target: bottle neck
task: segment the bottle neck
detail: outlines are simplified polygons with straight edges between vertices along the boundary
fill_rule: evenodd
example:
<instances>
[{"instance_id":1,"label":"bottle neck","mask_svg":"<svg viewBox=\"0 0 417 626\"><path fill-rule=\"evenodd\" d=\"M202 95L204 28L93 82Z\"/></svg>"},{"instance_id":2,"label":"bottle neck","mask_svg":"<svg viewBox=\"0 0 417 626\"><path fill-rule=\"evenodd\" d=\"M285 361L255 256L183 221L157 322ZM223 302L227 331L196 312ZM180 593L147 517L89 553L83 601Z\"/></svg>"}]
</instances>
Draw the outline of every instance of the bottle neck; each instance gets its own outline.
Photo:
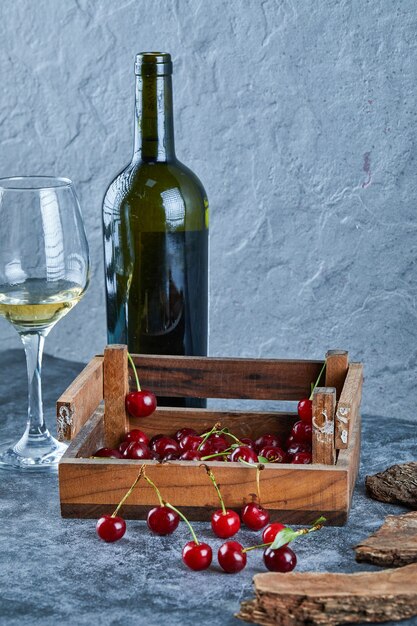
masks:
<instances>
[{"instance_id":1,"label":"bottle neck","mask_svg":"<svg viewBox=\"0 0 417 626\"><path fill-rule=\"evenodd\" d=\"M175 160L172 94L172 80L171 75L157 76L139 76L136 79L135 125L134 156L148 162Z\"/></svg>"}]
</instances>

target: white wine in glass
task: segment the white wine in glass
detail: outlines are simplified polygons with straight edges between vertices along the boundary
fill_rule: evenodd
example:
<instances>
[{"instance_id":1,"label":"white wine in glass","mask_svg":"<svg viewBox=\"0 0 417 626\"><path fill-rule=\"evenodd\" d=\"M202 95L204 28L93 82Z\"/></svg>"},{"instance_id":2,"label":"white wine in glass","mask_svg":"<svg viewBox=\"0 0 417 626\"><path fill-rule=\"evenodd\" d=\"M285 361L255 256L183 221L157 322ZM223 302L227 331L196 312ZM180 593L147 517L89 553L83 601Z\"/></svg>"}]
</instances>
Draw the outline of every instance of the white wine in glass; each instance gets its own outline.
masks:
<instances>
[{"instance_id":1,"label":"white wine in glass","mask_svg":"<svg viewBox=\"0 0 417 626\"><path fill-rule=\"evenodd\" d=\"M41 367L44 339L55 324L75 306L84 294L89 281L89 261L88 246L78 201L71 181L63 178L39 177L15 177L0 180L0 314L14 326L21 338L26 354L29 390L27 427L23 435L16 444L7 446L0 451L0 467L28 469L47 468L55 466L67 446L54 439L46 427L43 413L41 383Z\"/></svg>"}]
</instances>

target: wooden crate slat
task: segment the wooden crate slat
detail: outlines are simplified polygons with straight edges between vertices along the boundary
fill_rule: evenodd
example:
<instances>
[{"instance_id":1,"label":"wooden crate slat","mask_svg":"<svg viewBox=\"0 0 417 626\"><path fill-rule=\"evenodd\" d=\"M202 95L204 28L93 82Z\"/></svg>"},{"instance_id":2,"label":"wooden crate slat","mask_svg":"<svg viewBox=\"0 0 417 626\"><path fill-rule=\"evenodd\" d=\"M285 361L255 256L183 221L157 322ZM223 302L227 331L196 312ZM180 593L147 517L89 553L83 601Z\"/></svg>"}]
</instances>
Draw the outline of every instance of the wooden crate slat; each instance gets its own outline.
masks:
<instances>
[{"instance_id":1,"label":"wooden crate slat","mask_svg":"<svg viewBox=\"0 0 417 626\"><path fill-rule=\"evenodd\" d=\"M336 400L339 400L343 387L348 370L349 362L348 352L341 350L329 350L326 354L326 364L325 387L334 387L336 390Z\"/></svg>"},{"instance_id":2,"label":"wooden crate slat","mask_svg":"<svg viewBox=\"0 0 417 626\"><path fill-rule=\"evenodd\" d=\"M93 412L103 399L103 358L98 356L93 358L74 380L66 390L59 398L56 405L57 427L58 441L71 441L81 429Z\"/></svg>"},{"instance_id":3,"label":"wooden crate slat","mask_svg":"<svg viewBox=\"0 0 417 626\"><path fill-rule=\"evenodd\" d=\"M334 421L336 402L336 388L318 387L314 390L313 399L312 441L312 462L330 465L335 465L335 459Z\"/></svg>"},{"instance_id":4,"label":"wooden crate slat","mask_svg":"<svg viewBox=\"0 0 417 626\"><path fill-rule=\"evenodd\" d=\"M210 357L186 357L133 355L140 379L145 387L153 390L157 395L177 397L228 398L263 400L297 400L310 395L310 384L316 380L324 361L238 359Z\"/></svg>"},{"instance_id":5,"label":"wooden crate slat","mask_svg":"<svg viewBox=\"0 0 417 626\"><path fill-rule=\"evenodd\" d=\"M103 369L104 377L104 428L105 446L111 448L117 448L123 435L127 432L128 422L128 416L125 407L125 399L129 390L128 375L128 366L127 347L124 345L114 345L106 347L104 355Z\"/></svg>"},{"instance_id":6,"label":"wooden crate slat","mask_svg":"<svg viewBox=\"0 0 417 626\"><path fill-rule=\"evenodd\" d=\"M343 513L345 519L349 504L346 500L348 473L335 467L320 469L310 466L270 465L261 474L261 491L262 503L271 511L277 511L284 515L286 511L312 512ZM117 462L110 459L86 460L69 459L60 464L61 502L65 513L65 505L74 511L78 505L82 505L79 510L80 515L97 505L107 506L114 509L133 482L139 471L141 463L136 461ZM147 473L158 486L164 498L180 507L189 507L204 510L206 520L214 508L218 507L217 496L200 462L188 462L186 472L182 462L169 462L164 465L151 460L147 465ZM239 510L243 504L252 500L252 494L256 493L256 469L247 468L237 463L217 463L210 464L219 483L227 506ZM158 504L155 494L142 480L135 489L127 503L134 515L144 507ZM142 507L135 511L134 506Z\"/></svg>"},{"instance_id":7,"label":"wooden crate slat","mask_svg":"<svg viewBox=\"0 0 417 626\"><path fill-rule=\"evenodd\" d=\"M358 414L362 395L363 373L363 365L360 363L350 363L340 398L337 405L335 420L335 444L337 449L343 449L348 446L350 430L350 423L354 421Z\"/></svg>"},{"instance_id":8,"label":"wooden crate slat","mask_svg":"<svg viewBox=\"0 0 417 626\"><path fill-rule=\"evenodd\" d=\"M186 427L194 428L198 432L204 432L213 427L215 423L220 423L223 427L227 426L236 437L243 437L256 438L261 435L270 432L284 437L288 436L293 425L299 418L296 413L265 411L267 412L251 411L225 411L202 409L160 407L150 416L146 418L129 418L129 427L141 429L150 436L162 433L173 435L179 428Z\"/></svg>"}]
</instances>

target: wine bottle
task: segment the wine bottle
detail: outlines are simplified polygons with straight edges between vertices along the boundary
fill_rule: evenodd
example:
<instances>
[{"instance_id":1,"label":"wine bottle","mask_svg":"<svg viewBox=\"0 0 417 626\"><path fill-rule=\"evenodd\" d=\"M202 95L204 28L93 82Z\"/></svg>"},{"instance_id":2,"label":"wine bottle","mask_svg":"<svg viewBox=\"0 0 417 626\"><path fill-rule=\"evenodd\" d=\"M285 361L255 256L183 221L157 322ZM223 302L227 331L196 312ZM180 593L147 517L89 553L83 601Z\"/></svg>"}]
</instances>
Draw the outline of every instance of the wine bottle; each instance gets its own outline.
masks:
<instances>
[{"instance_id":1,"label":"wine bottle","mask_svg":"<svg viewBox=\"0 0 417 626\"><path fill-rule=\"evenodd\" d=\"M132 161L112 182L106 192L103 205L103 220L107 307L108 343L126 343L130 352L148 354L186 355L206 356L207 352L208 306L208 201L204 188L195 174L178 160L175 155L172 98L172 62L169 54L144 52L137 55L135 65L136 87L134 151ZM204 401L171 398L163 403L175 406L204 406Z\"/></svg>"}]
</instances>

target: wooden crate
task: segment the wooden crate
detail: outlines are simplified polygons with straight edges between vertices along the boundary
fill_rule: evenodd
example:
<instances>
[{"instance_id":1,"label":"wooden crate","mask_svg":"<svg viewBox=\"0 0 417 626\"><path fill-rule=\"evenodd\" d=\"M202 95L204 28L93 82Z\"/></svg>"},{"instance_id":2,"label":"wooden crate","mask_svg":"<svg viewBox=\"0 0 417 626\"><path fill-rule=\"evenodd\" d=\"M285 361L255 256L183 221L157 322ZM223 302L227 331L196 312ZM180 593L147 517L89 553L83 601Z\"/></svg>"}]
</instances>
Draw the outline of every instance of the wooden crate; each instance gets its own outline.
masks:
<instances>
[{"instance_id":1,"label":"wooden crate","mask_svg":"<svg viewBox=\"0 0 417 626\"><path fill-rule=\"evenodd\" d=\"M62 516L67 517L96 517L112 512L136 477L142 461L90 457L101 446L115 447L129 428L139 428L151 436L160 433L173 434L178 428L186 426L203 432L219 422L239 437L257 437L267 431L286 436L297 419L296 412L248 411L243 408L239 411L199 409L160 408L149 418L131 418L124 411L124 397L134 376L129 372L125 346L107 346L104 356L95 356L57 401L57 419L59 440L71 442L59 465L59 484ZM331 525L340 525L346 522L358 469L360 452L360 406L362 387L362 364L348 362L348 352L331 351L326 355L327 363L324 386L316 389L313 401L313 465L266 464L260 475L262 504L270 511L272 519L288 523L307 524L323 514ZM310 386L318 377L323 361L299 360L273 360L133 355L142 385L161 396L173 396L297 401L310 394ZM171 461L162 463L146 460L148 474L157 484L166 500L179 507L192 519L209 519L212 510L218 507L217 495L200 462ZM256 494L256 470L238 463L211 461L210 465L220 485L227 506L238 510ZM141 480L123 508L123 517L143 519L156 500L154 491Z\"/></svg>"}]
</instances>

